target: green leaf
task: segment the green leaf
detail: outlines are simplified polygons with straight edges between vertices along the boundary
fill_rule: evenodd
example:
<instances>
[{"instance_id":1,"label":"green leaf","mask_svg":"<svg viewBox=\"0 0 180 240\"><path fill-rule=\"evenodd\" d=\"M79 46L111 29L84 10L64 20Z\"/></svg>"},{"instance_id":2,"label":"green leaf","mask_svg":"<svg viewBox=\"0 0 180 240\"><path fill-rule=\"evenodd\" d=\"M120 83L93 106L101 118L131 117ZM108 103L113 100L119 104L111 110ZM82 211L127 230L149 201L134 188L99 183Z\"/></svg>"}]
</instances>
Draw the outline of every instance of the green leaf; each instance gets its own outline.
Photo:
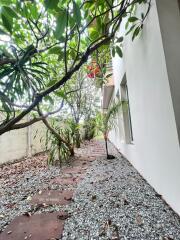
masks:
<instances>
[{"instance_id":1,"label":"green leaf","mask_svg":"<svg viewBox=\"0 0 180 240\"><path fill-rule=\"evenodd\" d=\"M56 20L56 29L54 33L55 37L58 39L59 39L63 36L62 35L64 32L66 26L67 20L67 12L64 10L60 11L60 12Z\"/></svg>"},{"instance_id":2,"label":"green leaf","mask_svg":"<svg viewBox=\"0 0 180 240\"><path fill-rule=\"evenodd\" d=\"M67 97L63 90L59 90L53 93L55 94L55 95L64 99L68 98Z\"/></svg>"},{"instance_id":3,"label":"green leaf","mask_svg":"<svg viewBox=\"0 0 180 240\"><path fill-rule=\"evenodd\" d=\"M138 26L135 30L132 37L132 42L135 38L136 37L137 37L140 31L140 27Z\"/></svg>"},{"instance_id":4,"label":"green leaf","mask_svg":"<svg viewBox=\"0 0 180 240\"><path fill-rule=\"evenodd\" d=\"M38 10L36 4L32 4L31 2L31 5L29 7L31 14L34 19L37 19L38 17Z\"/></svg>"},{"instance_id":5,"label":"green leaf","mask_svg":"<svg viewBox=\"0 0 180 240\"><path fill-rule=\"evenodd\" d=\"M76 56L76 50L72 49L69 51L69 55L73 60Z\"/></svg>"},{"instance_id":6,"label":"green leaf","mask_svg":"<svg viewBox=\"0 0 180 240\"><path fill-rule=\"evenodd\" d=\"M144 13L141 13L141 16L142 20L143 20L145 16Z\"/></svg>"},{"instance_id":7,"label":"green leaf","mask_svg":"<svg viewBox=\"0 0 180 240\"><path fill-rule=\"evenodd\" d=\"M127 32L126 35L127 35L135 28L136 24L132 26L131 27Z\"/></svg>"},{"instance_id":8,"label":"green leaf","mask_svg":"<svg viewBox=\"0 0 180 240\"><path fill-rule=\"evenodd\" d=\"M118 44L119 43L123 42L123 39L125 38L121 37L117 39Z\"/></svg>"},{"instance_id":9,"label":"green leaf","mask_svg":"<svg viewBox=\"0 0 180 240\"><path fill-rule=\"evenodd\" d=\"M127 13L126 12L121 16L124 18L126 18L127 17Z\"/></svg>"},{"instance_id":10,"label":"green leaf","mask_svg":"<svg viewBox=\"0 0 180 240\"><path fill-rule=\"evenodd\" d=\"M12 19L7 18L2 12L1 14L2 22L4 27L8 30L8 32L12 33L12 26L13 24Z\"/></svg>"},{"instance_id":11,"label":"green leaf","mask_svg":"<svg viewBox=\"0 0 180 240\"><path fill-rule=\"evenodd\" d=\"M11 68L7 68L9 69L5 69L4 71L0 72L0 79L5 78L3 77L7 76L15 70Z\"/></svg>"},{"instance_id":12,"label":"green leaf","mask_svg":"<svg viewBox=\"0 0 180 240\"><path fill-rule=\"evenodd\" d=\"M54 85L57 81L58 80L51 80L46 86L46 87L50 87Z\"/></svg>"},{"instance_id":13,"label":"green leaf","mask_svg":"<svg viewBox=\"0 0 180 240\"><path fill-rule=\"evenodd\" d=\"M48 51L49 54L53 54L60 55L58 54L62 53L61 48L62 47L56 46L52 48Z\"/></svg>"},{"instance_id":14,"label":"green leaf","mask_svg":"<svg viewBox=\"0 0 180 240\"><path fill-rule=\"evenodd\" d=\"M49 101L52 106L54 103L54 101L52 97L48 95L44 97L45 102L46 101Z\"/></svg>"},{"instance_id":15,"label":"green leaf","mask_svg":"<svg viewBox=\"0 0 180 240\"><path fill-rule=\"evenodd\" d=\"M73 2L73 10L74 18L78 25L78 27L81 23L81 13L80 9L78 5L74 0Z\"/></svg>"},{"instance_id":16,"label":"green leaf","mask_svg":"<svg viewBox=\"0 0 180 240\"><path fill-rule=\"evenodd\" d=\"M129 26L129 22L127 21L125 25L125 29L127 30Z\"/></svg>"},{"instance_id":17,"label":"green leaf","mask_svg":"<svg viewBox=\"0 0 180 240\"><path fill-rule=\"evenodd\" d=\"M14 18L18 18L18 16L16 12L11 8L7 6L3 6L1 9L1 11L2 11L5 16L6 14L6 17Z\"/></svg>"},{"instance_id":18,"label":"green leaf","mask_svg":"<svg viewBox=\"0 0 180 240\"><path fill-rule=\"evenodd\" d=\"M35 63L30 64L34 67L35 66L37 68L43 69L45 72L49 72L48 69L47 65L48 66L49 65L43 62L37 62ZM45 66L44 67L44 65L45 65Z\"/></svg>"},{"instance_id":19,"label":"green leaf","mask_svg":"<svg viewBox=\"0 0 180 240\"><path fill-rule=\"evenodd\" d=\"M120 58L124 57L123 56L123 54L121 48L118 46L116 46L116 51Z\"/></svg>"},{"instance_id":20,"label":"green leaf","mask_svg":"<svg viewBox=\"0 0 180 240\"><path fill-rule=\"evenodd\" d=\"M12 0L0 0L0 6L10 6L8 5L12 4Z\"/></svg>"},{"instance_id":21,"label":"green leaf","mask_svg":"<svg viewBox=\"0 0 180 240\"><path fill-rule=\"evenodd\" d=\"M127 20L130 22L134 22L138 20L140 20L136 17L131 17Z\"/></svg>"},{"instance_id":22,"label":"green leaf","mask_svg":"<svg viewBox=\"0 0 180 240\"><path fill-rule=\"evenodd\" d=\"M112 51L112 56L115 57L115 48L113 46Z\"/></svg>"},{"instance_id":23,"label":"green leaf","mask_svg":"<svg viewBox=\"0 0 180 240\"><path fill-rule=\"evenodd\" d=\"M107 74L106 77L107 78L111 77L113 74L111 73L109 74Z\"/></svg>"},{"instance_id":24,"label":"green leaf","mask_svg":"<svg viewBox=\"0 0 180 240\"><path fill-rule=\"evenodd\" d=\"M75 26L76 22L74 18L74 17L69 15L69 20L68 18L69 22L68 20L69 26L71 28L73 28Z\"/></svg>"},{"instance_id":25,"label":"green leaf","mask_svg":"<svg viewBox=\"0 0 180 240\"><path fill-rule=\"evenodd\" d=\"M39 75L43 75L48 74L43 71L37 70L39 69L28 68L24 68L24 70L29 70L31 72L38 73Z\"/></svg>"},{"instance_id":26,"label":"green leaf","mask_svg":"<svg viewBox=\"0 0 180 240\"><path fill-rule=\"evenodd\" d=\"M55 9L59 6L57 6L59 2L59 0L45 0L44 3L44 4L47 10L48 9L52 9L50 10Z\"/></svg>"},{"instance_id":27,"label":"green leaf","mask_svg":"<svg viewBox=\"0 0 180 240\"><path fill-rule=\"evenodd\" d=\"M99 33L96 29L92 28L89 29L90 33L90 36L91 40L94 40L98 38L99 37Z\"/></svg>"}]
</instances>

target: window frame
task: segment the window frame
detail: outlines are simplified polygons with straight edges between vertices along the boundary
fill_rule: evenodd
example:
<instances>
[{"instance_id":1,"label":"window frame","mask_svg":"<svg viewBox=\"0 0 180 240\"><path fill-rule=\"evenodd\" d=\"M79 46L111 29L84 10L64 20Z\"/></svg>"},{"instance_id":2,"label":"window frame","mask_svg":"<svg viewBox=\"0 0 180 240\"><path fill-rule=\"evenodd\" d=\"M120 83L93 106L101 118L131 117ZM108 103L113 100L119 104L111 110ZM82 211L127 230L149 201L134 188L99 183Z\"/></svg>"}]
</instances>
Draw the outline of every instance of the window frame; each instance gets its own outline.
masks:
<instances>
[{"instance_id":1,"label":"window frame","mask_svg":"<svg viewBox=\"0 0 180 240\"><path fill-rule=\"evenodd\" d=\"M127 83L126 74L125 74L122 81L120 85L121 97L121 101L125 101L127 102L127 106L125 103L125 106L123 110L123 121L124 125L125 141L128 144L133 144L134 142L134 138L132 124L131 112L130 107L129 94L128 87Z\"/></svg>"}]
</instances>

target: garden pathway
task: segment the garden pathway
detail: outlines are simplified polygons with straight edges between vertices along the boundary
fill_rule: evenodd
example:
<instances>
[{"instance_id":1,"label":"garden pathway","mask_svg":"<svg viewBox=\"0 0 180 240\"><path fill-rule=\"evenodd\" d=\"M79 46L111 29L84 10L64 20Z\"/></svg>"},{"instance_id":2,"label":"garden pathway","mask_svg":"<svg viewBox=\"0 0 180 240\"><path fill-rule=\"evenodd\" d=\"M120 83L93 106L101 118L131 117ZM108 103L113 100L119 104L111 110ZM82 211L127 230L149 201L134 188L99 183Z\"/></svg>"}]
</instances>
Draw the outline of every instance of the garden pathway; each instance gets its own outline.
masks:
<instances>
[{"instance_id":1,"label":"garden pathway","mask_svg":"<svg viewBox=\"0 0 180 240\"><path fill-rule=\"evenodd\" d=\"M47 159L45 155L35 157L35 159L25 159L26 163L19 162L1 167L2 174L1 175L1 197L4 193L5 197L1 198L0 202L2 207L1 208L0 217L2 228L0 235L0 240L18 240L22 239L41 240L60 239L62 235L65 220L69 217L66 207L73 201L73 196L77 185L83 178L87 170L96 158L104 155L104 147L96 142L93 141L89 142L85 142L80 149L76 149L76 156L69 162L68 166L64 166L60 171L58 167L47 169L46 162ZM25 192L25 196L21 196L21 200L18 195L17 197L15 192L10 190L14 187L18 192L22 190ZM37 176L40 172L40 182L33 178L36 173ZM33 171L33 176L28 177L28 170ZM28 192L24 191L23 187L28 188ZM30 185L24 183L27 181L30 182ZM46 178L46 173L51 176ZM45 181L46 185L42 184L44 179ZM15 218L11 217L11 211ZM12 194L15 199L11 200ZM21 209L21 204L23 205L23 209ZM10 215L7 218L6 214ZM42 176L43 171L45 175Z\"/></svg>"},{"instance_id":2,"label":"garden pathway","mask_svg":"<svg viewBox=\"0 0 180 240\"><path fill-rule=\"evenodd\" d=\"M68 167L64 167L60 170L56 167L47 168L45 163L46 155L41 155L34 158L25 160L25 164L17 163L15 165L1 167L1 182L3 185L0 189L0 217L2 232L0 235L0 240L19 240L23 239L40 240L53 240L57 239L68 240L118 240L122 239L139 240L180 240L180 219L154 190L139 174L127 160L110 144L110 152L116 156L116 159L108 160L105 157L105 153L104 144L99 141L91 141L82 145L82 148L76 151L76 158L72 161ZM10 172L11 176L7 177Z\"/></svg>"}]
</instances>

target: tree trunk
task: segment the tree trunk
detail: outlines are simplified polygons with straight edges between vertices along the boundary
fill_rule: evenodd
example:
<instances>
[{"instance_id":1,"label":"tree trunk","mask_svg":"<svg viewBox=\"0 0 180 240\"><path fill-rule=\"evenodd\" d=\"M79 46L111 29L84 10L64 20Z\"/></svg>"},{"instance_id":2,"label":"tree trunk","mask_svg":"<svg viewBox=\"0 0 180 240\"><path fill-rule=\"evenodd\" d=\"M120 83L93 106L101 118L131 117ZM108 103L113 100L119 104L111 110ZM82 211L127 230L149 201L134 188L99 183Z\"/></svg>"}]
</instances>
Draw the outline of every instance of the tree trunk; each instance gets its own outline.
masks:
<instances>
[{"instance_id":1,"label":"tree trunk","mask_svg":"<svg viewBox=\"0 0 180 240\"><path fill-rule=\"evenodd\" d=\"M106 150L107 160L109 155L108 151L108 147L107 138L105 138L105 142Z\"/></svg>"},{"instance_id":2,"label":"tree trunk","mask_svg":"<svg viewBox=\"0 0 180 240\"><path fill-rule=\"evenodd\" d=\"M60 152L61 142L59 140L58 149L58 157L60 168L62 167L62 164Z\"/></svg>"},{"instance_id":3,"label":"tree trunk","mask_svg":"<svg viewBox=\"0 0 180 240\"><path fill-rule=\"evenodd\" d=\"M108 134L106 133L105 132L104 137L106 149L107 159L115 159L115 156L114 155L110 155L108 151Z\"/></svg>"},{"instance_id":4,"label":"tree trunk","mask_svg":"<svg viewBox=\"0 0 180 240\"><path fill-rule=\"evenodd\" d=\"M76 147L79 148L80 148L80 144L81 142L79 130L80 129L76 130L76 134L75 132L76 138Z\"/></svg>"},{"instance_id":5,"label":"tree trunk","mask_svg":"<svg viewBox=\"0 0 180 240\"><path fill-rule=\"evenodd\" d=\"M104 137L106 150L107 159L109 159L109 155L110 157L108 150L108 132L104 132Z\"/></svg>"},{"instance_id":6,"label":"tree trunk","mask_svg":"<svg viewBox=\"0 0 180 240\"><path fill-rule=\"evenodd\" d=\"M69 156L74 156L75 155L74 148L70 146L68 147L71 155Z\"/></svg>"}]
</instances>

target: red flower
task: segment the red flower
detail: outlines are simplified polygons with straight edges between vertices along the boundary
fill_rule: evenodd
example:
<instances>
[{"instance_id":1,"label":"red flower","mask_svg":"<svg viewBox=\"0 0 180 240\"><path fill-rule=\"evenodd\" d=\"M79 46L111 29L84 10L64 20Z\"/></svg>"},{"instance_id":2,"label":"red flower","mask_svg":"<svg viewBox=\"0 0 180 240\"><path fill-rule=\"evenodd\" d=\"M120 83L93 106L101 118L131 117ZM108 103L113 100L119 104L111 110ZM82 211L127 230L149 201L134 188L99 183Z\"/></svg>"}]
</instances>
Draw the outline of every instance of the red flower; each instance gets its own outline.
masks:
<instances>
[{"instance_id":1,"label":"red flower","mask_svg":"<svg viewBox=\"0 0 180 240\"><path fill-rule=\"evenodd\" d=\"M90 78L94 78L95 76L96 75L92 72L86 75Z\"/></svg>"},{"instance_id":2,"label":"red flower","mask_svg":"<svg viewBox=\"0 0 180 240\"><path fill-rule=\"evenodd\" d=\"M100 74L100 69L97 63L95 62L97 61L92 61L91 65L89 65L87 66L88 72L87 76L90 78L94 78Z\"/></svg>"}]
</instances>

